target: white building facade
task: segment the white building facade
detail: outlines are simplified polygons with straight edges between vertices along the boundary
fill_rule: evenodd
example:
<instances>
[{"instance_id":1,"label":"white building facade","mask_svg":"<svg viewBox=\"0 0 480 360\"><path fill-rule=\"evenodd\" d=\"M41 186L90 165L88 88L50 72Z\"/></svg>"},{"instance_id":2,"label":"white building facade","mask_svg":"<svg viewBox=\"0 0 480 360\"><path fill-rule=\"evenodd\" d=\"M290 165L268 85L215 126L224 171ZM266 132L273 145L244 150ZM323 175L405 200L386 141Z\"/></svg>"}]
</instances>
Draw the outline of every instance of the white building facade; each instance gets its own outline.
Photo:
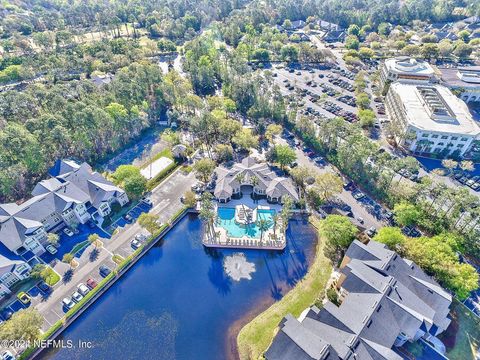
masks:
<instances>
[{"instance_id":1,"label":"white building facade","mask_svg":"<svg viewBox=\"0 0 480 360\"><path fill-rule=\"evenodd\" d=\"M422 61L407 57L398 57L385 60L380 70L380 86L383 91L387 91L389 84L397 81L402 83L419 84L424 84L437 82L434 69L432 67L428 62Z\"/></svg>"},{"instance_id":2,"label":"white building facade","mask_svg":"<svg viewBox=\"0 0 480 360\"><path fill-rule=\"evenodd\" d=\"M385 100L386 109L391 121L397 143L406 150L418 155L426 155L437 154L443 157L449 155L463 157L480 134L480 128L473 119L466 104L445 87L440 85L418 85L395 82L390 87Z\"/></svg>"}]
</instances>

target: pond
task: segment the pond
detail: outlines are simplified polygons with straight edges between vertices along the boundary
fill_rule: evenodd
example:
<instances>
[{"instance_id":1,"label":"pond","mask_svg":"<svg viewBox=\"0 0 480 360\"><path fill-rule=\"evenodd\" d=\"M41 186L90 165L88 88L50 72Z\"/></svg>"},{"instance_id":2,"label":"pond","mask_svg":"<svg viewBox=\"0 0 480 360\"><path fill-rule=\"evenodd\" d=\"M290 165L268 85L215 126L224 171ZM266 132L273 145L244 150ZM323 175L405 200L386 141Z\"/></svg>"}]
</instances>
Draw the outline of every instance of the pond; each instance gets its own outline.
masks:
<instances>
[{"instance_id":1,"label":"pond","mask_svg":"<svg viewBox=\"0 0 480 360\"><path fill-rule=\"evenodd\" d=\"M304 218L291 220L287 232L288 246L281 252L254 250L238 251L229 249L221 250L205 249L201 243L203 225L196 215L188 215L158 244L153 248L126 274L68 328L59 339L72 340L75 345L80 341L91 341L93 345L91 349L59 349L42 353L38 358L47 359L174 359L184 360L207 359L212 360L233 358L236 335L241 325L276 301L280 299L305 275L314 255L317 238L316 232ZM235 273L241 276L228 276L223 264L234 267L227 270L229 274Z\"/></svg>"}]
</instances>

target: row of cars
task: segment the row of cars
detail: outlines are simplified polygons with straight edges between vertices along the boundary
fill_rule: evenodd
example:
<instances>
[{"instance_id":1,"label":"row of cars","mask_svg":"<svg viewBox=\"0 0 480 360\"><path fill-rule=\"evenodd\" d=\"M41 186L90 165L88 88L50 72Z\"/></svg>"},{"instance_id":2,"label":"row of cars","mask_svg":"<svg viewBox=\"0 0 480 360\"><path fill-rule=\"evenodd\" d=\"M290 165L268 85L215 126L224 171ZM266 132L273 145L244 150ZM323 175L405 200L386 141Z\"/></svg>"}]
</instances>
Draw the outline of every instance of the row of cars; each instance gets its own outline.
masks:
<instances>
[{"instance_id":1,"label":"row of cars","mask_svg":"<svg viewBox=\"0 0 480 360\"><path fill-rule=\"evenodd\" d=\"M330 79L329 78L329 82L346 90L353 93L354 89L353 85L346 81L338 77L334 77Z\"/></svg>"},{"instance_id":2,"label":"row of cars","mask_svg":"<svg viewBox=\"0 0 480 360\"><path fill-rule=\"evenodd\" d=\"M63 308L67 311L73 308L75 304L81 301L89 292L95 288L98 284L93 278L89 278L86 283L87 284L82 283L78 284L76 289L73 294L69 297L65 297L62 301ZM100 273L106 273L106 277L111 271L109 268L104 265L100 266Z\"/></svg>"},{"instance_id":3,"label":"row of cars","mask_svg":"<svg viewBox=\"0 0 480 360\"><path fill-rule=\"evenodd\" d=\"M346 120L350 122L356 122L358 119L357 115L349 111L345 110L340 106L334 103L329 101L325 101L321 106L322 106L322 108L336 116L342 117Z\"/></svg>"},{"instance_id":4,"label":"row of cars","mask_svg":"<svg viewBox=\"0 0 480 360\"><path fill-rule=\"evenodd\" d=\"M480 176L476 175L477 176L472 176L472 175L466 172L459 170L453 172L452 177L460 183L469 187L473 190L476 191L480 191Z\"/></svg>"}]
</instances>

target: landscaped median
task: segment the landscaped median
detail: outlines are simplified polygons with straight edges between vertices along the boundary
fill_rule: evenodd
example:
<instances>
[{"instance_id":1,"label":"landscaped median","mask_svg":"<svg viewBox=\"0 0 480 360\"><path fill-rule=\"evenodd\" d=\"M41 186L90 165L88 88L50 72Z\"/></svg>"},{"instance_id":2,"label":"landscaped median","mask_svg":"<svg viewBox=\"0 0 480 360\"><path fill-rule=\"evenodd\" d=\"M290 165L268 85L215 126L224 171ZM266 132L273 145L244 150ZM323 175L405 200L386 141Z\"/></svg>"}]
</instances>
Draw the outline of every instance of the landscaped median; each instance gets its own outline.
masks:
<instances>
[{"instance_id":1,"label":"landscaped median","mask_svg":"<svg viewBox=\"0 0 480 360\"><path fill-rule=\"evenodd\" d=\"M73 320L76 314L85 309L91 303L93 298L117 279L126 271L128 267L141 257L149 249L149 245L157 241L164 235L166 230L173 227L175 223L188 209L187 207L183 207L174 214L168 222L169 223L163 225L145 241L146 242L133 253L118 264L114 271L99 282L97 286L93 289L60 319L54 324L41 336L41 340L46 340L58 334L57 332L68 326ZM21 360L25 360L32 356L37 349L33 347L29 347L17 358Z\"/></svg>"},{"instance_id":2,"label":"landscaped median","mask_svg":"<svg viewBox=\"0 0 480 360\"><path fill-rule=\"evenodd\" d=\"M242 328L237 338L237 343L240 360L247 360L260 359L271 343L276 333L278 325L284 316L290 313L297 317L308 307L315 303L317 299L322 297L326 285L332 270L331 264L329 259L325 257L323 250L325 242L320 233L316 249L315 259L309 268L308 272L302 280L279 301L270 306L267 310L260 314ZM311 220L317 226L317 220L311 219Z\"/></svg>"}]
</instances>

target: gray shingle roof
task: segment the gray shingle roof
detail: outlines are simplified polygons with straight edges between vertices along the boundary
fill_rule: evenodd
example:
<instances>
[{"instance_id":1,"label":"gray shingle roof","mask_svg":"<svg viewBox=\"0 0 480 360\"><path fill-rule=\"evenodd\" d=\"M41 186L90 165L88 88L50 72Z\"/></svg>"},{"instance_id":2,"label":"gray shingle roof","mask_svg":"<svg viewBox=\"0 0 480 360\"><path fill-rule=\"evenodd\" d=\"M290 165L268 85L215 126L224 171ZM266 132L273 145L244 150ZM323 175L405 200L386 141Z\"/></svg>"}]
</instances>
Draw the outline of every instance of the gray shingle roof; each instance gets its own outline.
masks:
<instances>
[{"instance_id":1,"label":"gray shingle roof","mask_svg":"<svg viewBox=\"0 0 480 360\"><path fill-rule=\"evenodd\" d=\"M301 333L299 329L303 327L320 338L319 344L329 344L336 354L335 359L345 359L355 353L357 359L402 359L391 349L400 332L413 339L421 328L432 331L433 336L446 329L451 321L448 317L451 296L412 262L403 259L384 245L371 240L367 245L355 240L346 252L345 264L341 271L342 275L339 285L345 295L339 307L328 301L321 310L313 306L302 322L288 317L289 324L295 322L295 334ZM289 348L289 341L294 343L307 353L310 343L304 344L289 337L287 332L283 332L281 343L283 348ZM281 357L270 356L268 360L285 359Z\"/></svg>"},{"instance_id":2,"label":"gray shingle roof","mask_svg":"<svg viewBox=\"0 0 480 360\"><path fill-rule=\"evenodd\" d=\"M228 169L224 167L218 167L216 170L217 177L216 186L214 192L215 197L220 198L226 198L232 196L234 188L240 187L239 178L242 183L251 183L252 179L256 177L257 183L256 187L265 191L268 196L272 197L279 198L285 195L289 195L295 200L299 199L298 194L293 184L290 179L282 177L278 177L269 167L266 163L259 163L252 157L248 157L243 159L241 163L236 163L232 168Z\"/></svg>"}]
</instances>

